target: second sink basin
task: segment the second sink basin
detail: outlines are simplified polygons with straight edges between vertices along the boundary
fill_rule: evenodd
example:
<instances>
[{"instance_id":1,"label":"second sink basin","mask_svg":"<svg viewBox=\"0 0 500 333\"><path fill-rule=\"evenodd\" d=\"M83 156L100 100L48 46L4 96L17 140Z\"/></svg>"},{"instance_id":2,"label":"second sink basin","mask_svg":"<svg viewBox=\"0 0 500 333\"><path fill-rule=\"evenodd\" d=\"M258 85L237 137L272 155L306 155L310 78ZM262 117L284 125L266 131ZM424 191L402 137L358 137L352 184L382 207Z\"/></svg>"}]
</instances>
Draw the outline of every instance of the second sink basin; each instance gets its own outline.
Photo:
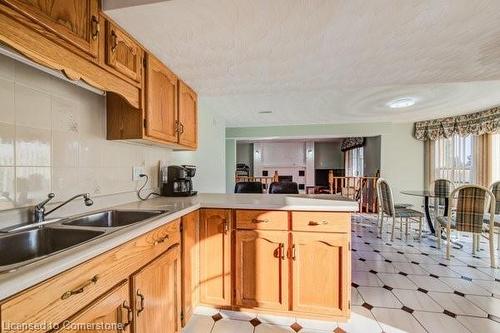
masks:
<instances>
[{"instance_id":1,"label":"second sink basin","mask_svg":"<svg viewBox=\"0 0 500 333\"><path fill-rule=\"evenodd\" d=\"M121 227L140 222L149 218L160 215L167 211L162 210L106 210L108 211L99 212L76 218L62 224L67 225L78 226L111 228L116 227Z\"/></svg>"},{"instance_id":2,"label":"second sink basin","mask_svg":"<svg viewBox=\"0 0 500 333\"><path fill-rule=\"evenodd\" d=\"M69 229L63 229L44 227L46 228L39 228L6 235L0 237L0 270L6 266L14 265L35 259L38 259L87 241L103 234L104 231Z\"/></svg>"}]
</instances>

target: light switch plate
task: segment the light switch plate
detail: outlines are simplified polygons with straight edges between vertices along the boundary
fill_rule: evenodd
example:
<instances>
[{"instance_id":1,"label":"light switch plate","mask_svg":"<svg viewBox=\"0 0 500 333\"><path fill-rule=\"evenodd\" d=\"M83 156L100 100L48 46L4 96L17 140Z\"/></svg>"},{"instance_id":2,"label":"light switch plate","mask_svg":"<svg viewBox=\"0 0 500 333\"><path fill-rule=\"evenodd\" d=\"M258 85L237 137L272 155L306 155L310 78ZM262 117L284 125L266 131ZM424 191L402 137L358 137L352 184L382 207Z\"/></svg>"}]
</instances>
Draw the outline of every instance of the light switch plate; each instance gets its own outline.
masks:
<instances>
[{"instance_id":1,"label":"light switch plate","mask_svg":"<svg viewBox=\"0 0 500 333\"><path fill-rule=\"evenodd\" d=\"M134 166L132 172L133 170L132 179L134 181L136 181L141 179L140 174L145 174L145 168L142 166Z\"/></svg>"}]
</instances>

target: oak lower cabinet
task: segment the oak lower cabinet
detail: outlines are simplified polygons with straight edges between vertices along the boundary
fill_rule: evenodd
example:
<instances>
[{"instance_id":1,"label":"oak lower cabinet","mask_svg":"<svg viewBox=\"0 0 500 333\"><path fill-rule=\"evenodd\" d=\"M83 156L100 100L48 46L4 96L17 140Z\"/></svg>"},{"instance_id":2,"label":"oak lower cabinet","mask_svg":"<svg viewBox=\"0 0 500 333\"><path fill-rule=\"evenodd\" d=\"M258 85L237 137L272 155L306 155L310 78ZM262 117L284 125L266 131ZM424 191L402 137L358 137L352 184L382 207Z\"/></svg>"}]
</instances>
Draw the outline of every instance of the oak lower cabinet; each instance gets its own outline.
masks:
<instances>
[{"instance_id":1,"label":"oak lower cabinet","mask_svg":"<svg viewBox=\"0 0 500 333\"><path fill-rule=\"evenodd\" d=\"M231 234L232 214L231 210L223 209L202 209L200 213L200 238L199 242L200 250L200 303L222 306L231 306L232 295L231 290Z\"/></svg>"},{"instance_id":2,"label":"oak lower cabinet","mask_svg":"<svg viewBox=\"0 0 500 333\"><path fill-rule=\"evenodd\" d=\"M288 310L288 266L286 256L286 245L288 242L288 231L237 230L235 244L235 305L244 308L256 308L276 310Z\"/></svg>"},{"instance_id":3,"label":"oak lower cabinet","mask_svg":"<svg viewBox=\"0 0 500 333\"><path fill-rule=\"evenodd\" d=\"M199 219L200 215L198 210L181 217L182 228L181 226L182 233L182 314L181 318L184 326L188 322L191 317L195 307L199 302L199 249L198 245L199 227Z\"/></svg>"},{"instance_id":4,"label":"oak lower cabinet","mask_svg":"<svg viewBox=\"0 0 500 333\"><path fill-rule=\"evenodd\" d=\"M292 232L291 258L293 267L292 276L292 307L293 311L335 316L346 316L349 311L350 273L349 234L301 232Z\"/></svg>"},{"instance_id":5,"label":"oak lower cabinet","mask_svg":"<svg viewBox=\"0 0 500 333\"><path fill-rule=\"evenodd\" d=\"M159 332L170 333L180 332L181 326L180 316L181 290L181 276L180 249L179 244L175 246L131 276L132 288L132 296L134 300L134 314L133 318L134 332L139 333Z\"/></svg>"},{"instance_id":6,"label":"oak lower cabinet","mask_svg":"<svg viewBox=\"0 0 500 333\"><path fill-rule=\"evenodd\" d=\"M120 284L94 302L71 319L64 322L56 332L69 332L74 333L87 332L91 333L106 332L123 333L130 332L130 326L132 318L132 308L129 299L129 282L126 280Z\"/></svg>"}]
</instances>

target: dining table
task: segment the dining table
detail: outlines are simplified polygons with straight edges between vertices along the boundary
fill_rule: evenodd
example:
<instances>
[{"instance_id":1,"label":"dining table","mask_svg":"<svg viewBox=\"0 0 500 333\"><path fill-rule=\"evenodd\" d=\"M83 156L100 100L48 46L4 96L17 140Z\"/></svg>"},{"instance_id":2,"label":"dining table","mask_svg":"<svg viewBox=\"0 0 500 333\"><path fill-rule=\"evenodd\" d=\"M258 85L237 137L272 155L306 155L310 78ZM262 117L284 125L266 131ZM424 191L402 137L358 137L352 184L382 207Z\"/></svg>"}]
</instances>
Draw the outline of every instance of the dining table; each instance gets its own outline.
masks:
<instances>
[{"instance_id":1,"label":"dining table","mask_svg":"<svg viewBox=\"0 0 500 333\"><path fill-rule=\"evenodd\" d=\"M449 193L441 193L443 192L438 193L434 191L430 190L404 190L400 192L405 195L421 197L424 198L424 210L425 218L429 228L431 234L435 235L435 230L434 225L431 218L430 209L430 198L443 199L444 203L444 216L447 216L448 212L449 198Z\"/></svg>"}]
</instances>

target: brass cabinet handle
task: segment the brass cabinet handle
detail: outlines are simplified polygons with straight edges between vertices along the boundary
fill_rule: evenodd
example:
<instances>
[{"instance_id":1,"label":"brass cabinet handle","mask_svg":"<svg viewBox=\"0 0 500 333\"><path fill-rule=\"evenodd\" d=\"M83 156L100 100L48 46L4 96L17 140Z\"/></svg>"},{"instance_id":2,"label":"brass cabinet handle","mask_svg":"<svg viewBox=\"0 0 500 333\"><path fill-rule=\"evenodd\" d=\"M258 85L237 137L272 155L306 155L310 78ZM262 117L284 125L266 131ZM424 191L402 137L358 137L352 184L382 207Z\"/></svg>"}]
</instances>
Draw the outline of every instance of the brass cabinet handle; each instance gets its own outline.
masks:
<instances>
[{"instance_id":1,"label":"brass cabinet handle","mask_svg":"<svg viewBox=\"0 0 500 333\"><path fill-rule=\"evenodd\" d=\"M223 229L226 234L229 230L229 224L226 219L223 219Z\"/></svg>"},{"instance_id":2,"label":"brass cabinet handle","mask_svg":"<svg viewBox=\"0 0 500 333\"><path fill-rule=\"evenodd\" d=\"M116 52L117 44L117 36L114 30L112 30L111 33L111 49L112 53L114 53Z\"/></svg>"},{"instance_id":3,"label":"brass cabinet handle","mask_svg":"<svg viewBox=\"0 0 500 333\"><path fill-rule=\"evenodd\" d=\"M177 119L176 122L175 127L176 125L175 130L175 131L180 134L180 123Z\"/></svg>"},{"instance_id":4,"label":"brass cabinet handle","mask_svg":"<svg viewBox=\"0 0 500 333\"><path fill-rule=\"evenodd\" d=\"M292 246L292 260L294 260L295 262L296 258L296 247L294 243Z\"/></svg>"},{"instance_id":5,"label":"brass cabinet handle","mask_svg":"<svg viewBox=\"0 0 500 333\"><path fill-rule=\"evenodd\" d=\"M169 235L168 234L166 235L165 236L158 239L154 241L154 245L157 245L162 243L169 238Z\"/></svg>"},{"instance_id":6,"label":"brass cabinet handle","mask_svg":"<svg viewBox=\"0 0 500 333\"><path fill-rule=\"evenodd\" d=\"M65 300L74 295L79 294L84 292L85 288L89 287L90 285L98 283L97 282L99 277L96 275L89 280L84 283L79 287L75 289L68 291L62 294L61 299L64 300Z\"/></svg>"},{"instance_id":7,"label":"brass cabinet handle","mask_svg":"<svg viewBox=\"0 0 500 333\"><path fill-rule=\"evenodd\" d=\"M322 222L312 221L313 220L309 221L308 225L313 226L323 225L327 225L328 223L328 221L324 220L320 221Z\"/></svg>"},{"instance_id":8,"label":"brass cabinet handle","mask_svg":"<svg viewBox=\"0 0 500 333\"><path fill-rule=\"evenodd\" d=\"M285 260L285 252L284 248L285 244L284 243L280 243L279 248L280 246L281 258L283 260Z\"/></svg>"},{"instance_id":9,"label":"brass cabinet handle","mask_svg":"<svg viewBox=\"0 0 500 333\"><path fill-rule=\"evenodd\" d=\"M253 219L252 222L253 223L257 224L258 223L267 223L271 222L267 219Z\"/></svg>"},{"instance_id":10,"label":"brass cabinet handle","mask_svg":"<svg viewBox=\"0 0 500 333\"><path fill-rule=\"evenodd\" d=\"M98 18L94 15L91 20L91 31L92 39L95 40L96 40L100 31L100 27Z\"/></svg>"},{"instance_id":11,"label":"brass cabinet handle","mask_svg":"<svg viewBox=\"0 0 500 333\"><path fill-rule=\"evenodd\" d=\"M133 319L133 314L131 306L130 307L127 303L127 301L124 301L122 305L122 309L123 308L127 310L127 322L123 324L123 328L125 328L131 324Z\"/></svg>"},{"instance_id":12,"label":"brass cabinet handle","mask_svg":"<svg viewBox=\"0 0 500 333\"><path fill-rule=\"evenodd\" d=\"M137 295L140 299L140 309L137 310L137 315L138 317L143 310L144 310L144 306L145 298L143 294L142 295L139 289L136 292Z\"/></svg>"}]
</instances>

